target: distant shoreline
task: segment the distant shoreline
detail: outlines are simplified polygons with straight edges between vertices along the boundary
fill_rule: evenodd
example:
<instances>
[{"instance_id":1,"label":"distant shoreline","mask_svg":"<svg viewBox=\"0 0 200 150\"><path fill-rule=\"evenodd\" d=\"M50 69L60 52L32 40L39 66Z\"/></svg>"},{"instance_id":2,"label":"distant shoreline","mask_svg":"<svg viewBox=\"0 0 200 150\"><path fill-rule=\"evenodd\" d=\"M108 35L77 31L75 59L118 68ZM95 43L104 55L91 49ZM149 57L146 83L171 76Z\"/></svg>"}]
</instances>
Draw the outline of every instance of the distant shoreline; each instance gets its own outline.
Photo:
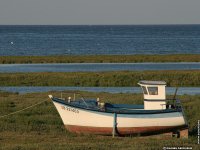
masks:
<instances>
[{"instance_id":1,"label":"distant shoreline","mask_svg":"<svg viewBox=\"0 0 200 150\"><path fill-rule=\"evenodd\" d=\"M161 55L155 54L157 55L77 55L51 56L0 56L0 64L22 64L41 63L133 63L152 62L200 62L200 54L175 54L165 55Z\"/></svg>"}]
</instances>

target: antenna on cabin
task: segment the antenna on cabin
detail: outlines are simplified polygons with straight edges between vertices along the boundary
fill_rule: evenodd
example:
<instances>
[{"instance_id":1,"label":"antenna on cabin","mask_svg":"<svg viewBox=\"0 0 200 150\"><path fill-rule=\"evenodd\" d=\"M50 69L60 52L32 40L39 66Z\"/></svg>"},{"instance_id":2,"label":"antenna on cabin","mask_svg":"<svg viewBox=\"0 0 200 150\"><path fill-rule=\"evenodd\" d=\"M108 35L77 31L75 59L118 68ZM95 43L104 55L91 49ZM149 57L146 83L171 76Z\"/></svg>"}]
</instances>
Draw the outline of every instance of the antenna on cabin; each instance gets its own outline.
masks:
<instances>
[{"instance_id":1,"label":"antenna on cabin","mask_svg":"<svg viewBox=\"0 0 200 150\"><path fill-rule=\"evenodd\" d=\"M178 89L178 87L176 87L175 92L173 98L174 101L176 98L177 93Z\"/></svg>"}]
</instances>

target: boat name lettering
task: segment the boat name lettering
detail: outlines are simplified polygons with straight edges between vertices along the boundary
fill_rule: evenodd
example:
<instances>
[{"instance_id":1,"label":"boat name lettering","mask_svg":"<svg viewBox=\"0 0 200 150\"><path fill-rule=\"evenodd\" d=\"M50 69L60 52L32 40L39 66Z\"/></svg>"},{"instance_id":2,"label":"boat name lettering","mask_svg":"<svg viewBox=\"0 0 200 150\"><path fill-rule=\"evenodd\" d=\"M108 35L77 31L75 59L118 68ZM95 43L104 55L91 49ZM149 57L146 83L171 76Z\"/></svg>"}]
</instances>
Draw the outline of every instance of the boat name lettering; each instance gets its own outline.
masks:
<instances>
[{"instance_id":1,"label":"boat name lettering","mask_svg":"<svg viewBox=\"0 0 200 150\"><path fill-rule=\"evenodd\" d=\"M68 110L66 111L71 111L75 113L79 113L79 111L77 109L68 107L66 106L61 106L61 109Z\"/></svg>"}]
</instances>

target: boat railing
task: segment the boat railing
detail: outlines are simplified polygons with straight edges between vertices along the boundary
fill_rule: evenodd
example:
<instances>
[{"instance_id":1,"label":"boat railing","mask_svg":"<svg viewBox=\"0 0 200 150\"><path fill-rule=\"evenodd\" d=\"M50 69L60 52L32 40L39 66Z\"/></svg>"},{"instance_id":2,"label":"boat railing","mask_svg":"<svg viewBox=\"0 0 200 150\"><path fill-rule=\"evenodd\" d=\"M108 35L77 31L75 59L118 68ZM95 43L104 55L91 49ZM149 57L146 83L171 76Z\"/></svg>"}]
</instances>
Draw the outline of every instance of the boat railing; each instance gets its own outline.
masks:
<instances>
[{"instance_id":1,"label":"boat railing","mask_svg":"<svg viewBox=\"0 0 200 150\"><path fill-rule=\"evenodd\" d=\"M94 108L94 106L89 106L91 105L87 103L85 99L86 98L90 98L90 99L93 97L89 96L84 96L80 93L76 92L61 92L61 97L60 99L64 100L68 101L68 103L72 101L79 101L80 103L80 99L86 107L87 108L92 108L90 107ZM107 103L101 102L100 103L99 98L96 99L95 97L96 101L96 105L95 109L103 111L104 110L105 112L105 104ZM68 99L66 100L64 97L63 99L63 95L67 95L68 94L73 95L73 99L70 98L72 97L68 97ZM76 98L79 97L78 99Z\"/></svg>"},{"instance_id":2,"label":"boat railing","mask_svg":"<svg viewBox=\"0 0 200 150\"><path fill-rule=\"evenodd\" d=\"M84 104L87 108L89 107L85 100L85 95L84 97L81 93L75 92L61 92L61 98L62 100L66 100L67 99L63 98L63 93L64 95L67 94L72 94L73 96L73 100L72 100L70 96L68 98L68 102L72 101L77 101L76 100L78 94L80 96L80 100L82 100Z\"/></svg>"},{"instance_id":3,"label":"boat railing","mask_svg":"<svg viewBox=\"0 0 200 150\"><path fill-rule=\"evenodd\" d=\"M168 109L175 109L180 111L182 108L181 101L178 99L168 99L164 100L168 103L164 104L160 104L163 106L165 105Z\"/></svg>"}]
</instances>

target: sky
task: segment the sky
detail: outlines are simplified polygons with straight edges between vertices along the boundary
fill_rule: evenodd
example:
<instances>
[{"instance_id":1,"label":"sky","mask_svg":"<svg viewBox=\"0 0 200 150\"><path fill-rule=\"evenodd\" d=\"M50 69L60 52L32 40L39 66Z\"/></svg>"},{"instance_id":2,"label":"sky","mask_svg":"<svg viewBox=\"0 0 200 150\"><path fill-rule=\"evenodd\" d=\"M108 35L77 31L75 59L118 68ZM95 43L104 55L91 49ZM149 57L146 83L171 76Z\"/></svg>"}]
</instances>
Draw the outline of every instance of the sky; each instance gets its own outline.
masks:
<instances>
[{"instance_id":1,"label":"sky","mask_svg":"<svg viewBox=\"0 0 200 150\"><path fill-rule=\"evenodd\" d=\"M200 24L200 0L0 0L0 25L91 25L128 24Z\"/></svg>"}]
</instances>

